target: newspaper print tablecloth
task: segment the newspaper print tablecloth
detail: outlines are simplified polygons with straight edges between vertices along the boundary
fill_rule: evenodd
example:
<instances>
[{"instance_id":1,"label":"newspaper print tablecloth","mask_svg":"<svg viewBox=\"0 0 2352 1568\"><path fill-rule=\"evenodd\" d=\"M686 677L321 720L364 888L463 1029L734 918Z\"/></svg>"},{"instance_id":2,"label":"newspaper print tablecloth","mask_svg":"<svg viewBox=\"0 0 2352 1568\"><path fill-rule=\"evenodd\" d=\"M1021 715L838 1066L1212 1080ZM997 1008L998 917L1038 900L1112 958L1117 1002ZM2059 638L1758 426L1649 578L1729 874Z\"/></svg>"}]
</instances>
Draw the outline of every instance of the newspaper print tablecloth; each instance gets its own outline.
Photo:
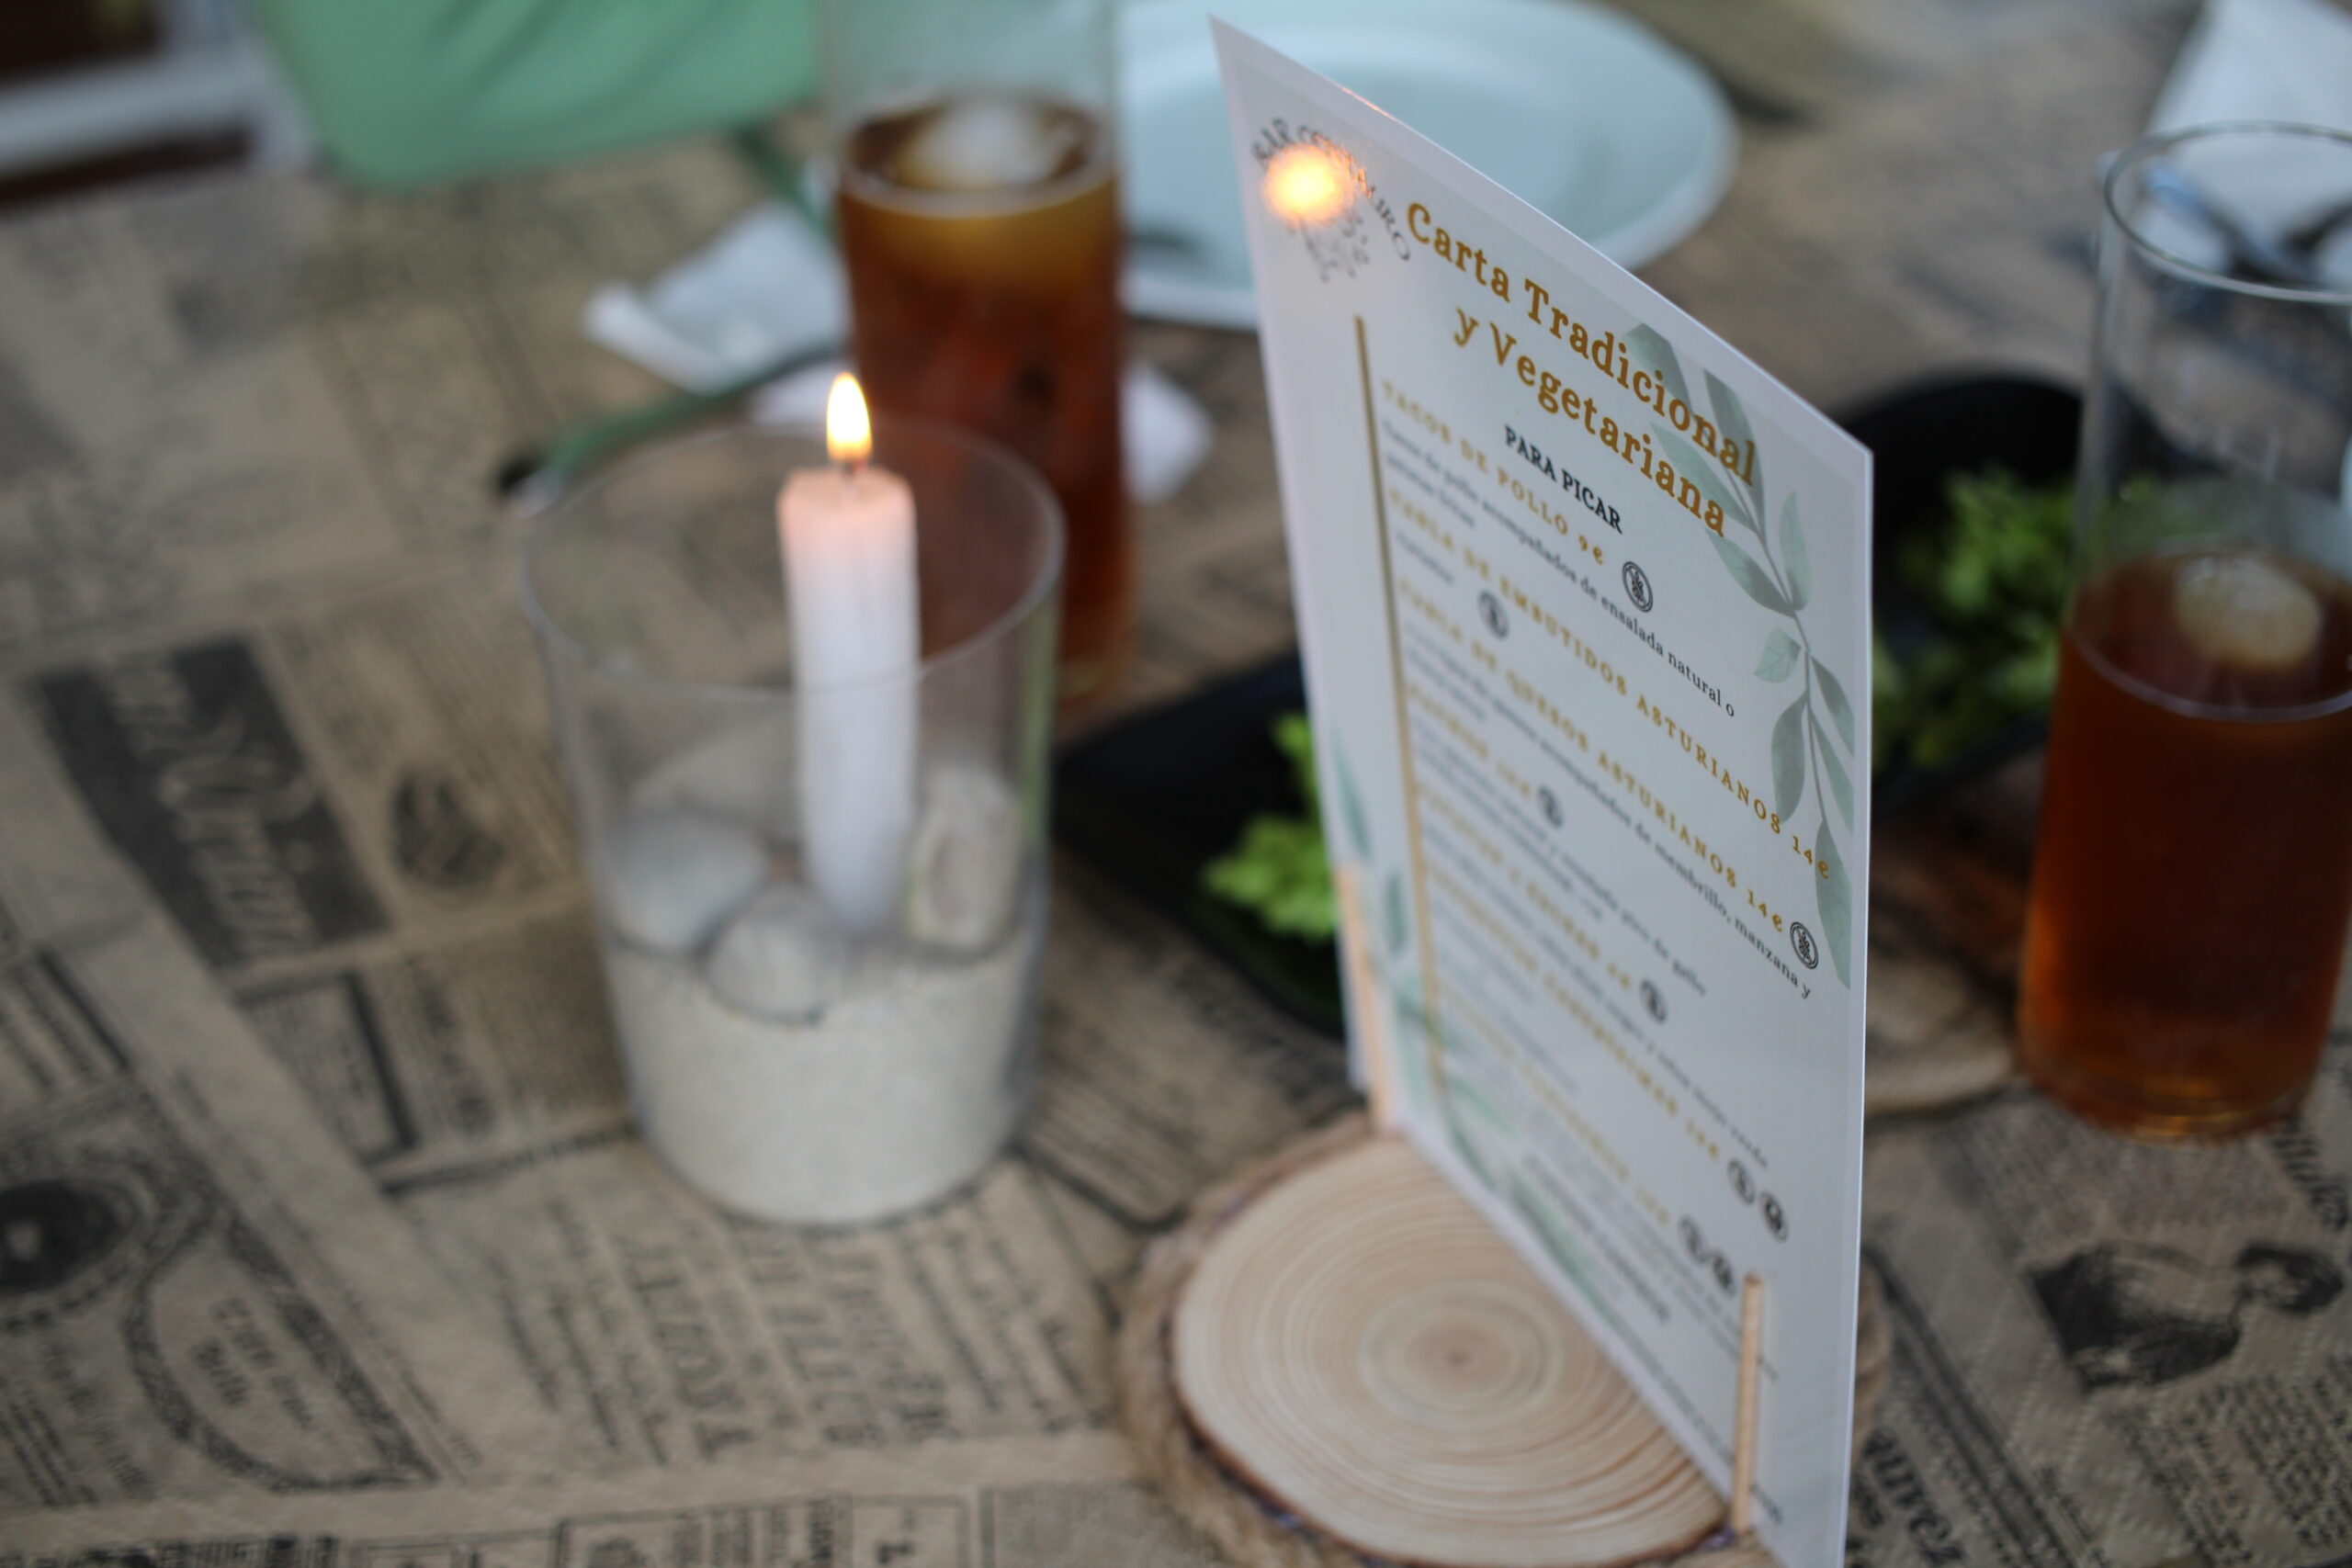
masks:
<instances>
[{"instance_id":1,"label":"newspaper print tablecloth","mask_svg":"<svg viewBox=\"0 0 2352 1568\"><path fill-rule=\"evenodd\" d=\"M716 152L690 148L414 198L353 198L310 178L229 176L56 209L0 226L0 1568L101 1555L321 1563L749 1562L995 1564L1208 1560L1133 1486L1107 1423L1107 1333L1136 1248L1205 1181L1349 1102L1338 1054L1078 865L1057 871L1041 1101L1016 1150L966 1195L894 1225L800 1233L721 1215L666 1178L630 1135L504 525L484 482L499 460L562 420L652 389L575 335L578 304L604 276L650 275L757 195ZM1857 1472L1850 1558L1856 1563L2322 1564L2352 1556L2352 1047L2340 1039L2311 1111L2295 1128L2219 1151L2140 1151L2089 1134L2015 1088L1958 1113L1883 1122L1870 1143L1867 1236L1898 1327L1895 1383ZM1809 396L1833 406L1921 375L2000 364L2072 374L2082 358L2094 159L2130 137L2187 17L2176 6L1782 1L1749 8L1648 0L1632 6L1720 71L1743 111L1744 166L1723 211L1651 276ZM2031 762L1883 833L1873 873L1872 1066L1883 1082L1997 1081L2033 807ZM1204 475L1142 522L1148 588L1132 706L1168 697L1289 643L1288 597L1253 344L1246 337L1144 327L1136 344L1211 407L1219 444Z\"/></svg>"}]
</instances>

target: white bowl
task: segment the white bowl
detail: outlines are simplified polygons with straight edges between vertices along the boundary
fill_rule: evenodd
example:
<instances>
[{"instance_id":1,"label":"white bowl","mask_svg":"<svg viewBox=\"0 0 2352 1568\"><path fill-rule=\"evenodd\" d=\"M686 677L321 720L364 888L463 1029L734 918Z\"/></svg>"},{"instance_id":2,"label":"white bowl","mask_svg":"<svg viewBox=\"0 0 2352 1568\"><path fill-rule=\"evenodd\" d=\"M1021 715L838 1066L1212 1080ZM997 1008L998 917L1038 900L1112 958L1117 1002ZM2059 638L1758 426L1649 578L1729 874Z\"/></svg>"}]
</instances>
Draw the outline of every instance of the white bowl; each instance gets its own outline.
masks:
<instances>
[{"instance_id":1,"label":"white bowl","mask_svg":"<svg viewBox=\"0 0 2352 1568\"><path fill-rule=\"evenodd\" d=\"M1701 67L1637 24L1600 6L1554 0L1132 0L1123 16L1121 90L1125 199L1131 242L1124 297L1134 314L1204 325L1252 329L1256 316L1235 163L1207 21L1213 13L1340 84L1460 157L1629 268L1655 258L1694 230L1720 199L1736 160L1731 114L1720 90Z\"/></svg>"}]
</instances>

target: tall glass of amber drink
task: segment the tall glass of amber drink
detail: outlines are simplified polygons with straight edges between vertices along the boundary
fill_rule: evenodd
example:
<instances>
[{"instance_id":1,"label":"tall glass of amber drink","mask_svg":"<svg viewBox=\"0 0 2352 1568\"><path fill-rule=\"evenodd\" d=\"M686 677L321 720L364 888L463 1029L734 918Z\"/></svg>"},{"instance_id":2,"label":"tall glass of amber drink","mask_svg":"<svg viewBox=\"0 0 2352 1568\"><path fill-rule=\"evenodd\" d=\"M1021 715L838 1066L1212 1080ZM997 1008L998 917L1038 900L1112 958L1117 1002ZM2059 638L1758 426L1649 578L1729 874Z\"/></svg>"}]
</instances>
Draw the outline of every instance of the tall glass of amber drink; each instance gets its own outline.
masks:
<instances>
[{"instance_id":1,"label":"tall glass of amber drink","mask_svg":"<svg viewBox=\"0 0 2352 1568\"><path fill-rule=\"evenodd\" d=\"M2062 644L2020 988L2018 1025L2022 1066L2047 1093L2090 1120L2152 1139L2224 1137L2290 1114L2312 1081L2332 1018L2352 902L2352 243L2325 243L2325 217L2352 198L2352 136L2282 126L2219 126L2152 139L2119 158L2107 177L2098 321L2078 479L2076 576Z\"/></svg>"},{"instance_id":2,"label":"tall glass of amber drink","mask_svg":"<svg viewBox=\"0 0 2352 1568\"><path fill-rule=\"evenodd\" d=\"M1082 705L1109 688L1124 668L1134 627L1136 573L1121 457L1122 325L1118 284L1123 241L1116 175L1114 9L1110 0L828 0L823 15L827 105L836 167L836 221L849 287L854 355L869 399L881 412L956 425L989 435L1035 464L1060 501L1069 530L1059 674L1064 706Z\"/></svg>"}]
</instances>

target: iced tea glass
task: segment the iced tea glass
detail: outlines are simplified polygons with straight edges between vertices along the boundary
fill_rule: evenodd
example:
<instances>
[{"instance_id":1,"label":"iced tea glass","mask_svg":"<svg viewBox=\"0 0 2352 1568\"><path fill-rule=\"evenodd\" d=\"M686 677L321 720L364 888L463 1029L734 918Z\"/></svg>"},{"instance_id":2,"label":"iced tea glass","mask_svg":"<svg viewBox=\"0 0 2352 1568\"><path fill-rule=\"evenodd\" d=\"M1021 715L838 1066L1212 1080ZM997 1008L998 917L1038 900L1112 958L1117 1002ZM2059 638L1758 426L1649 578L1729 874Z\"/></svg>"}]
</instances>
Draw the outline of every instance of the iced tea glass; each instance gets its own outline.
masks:
<instances>
[{"instance_id":1,"label":"iced tea glass","mask_svg":"<svg viewBox=\"0 0 2352 1568\"><path fill-rule=\"evenodd\" d=\"M2214 126L2154 138L2118 158L2106 179L2098 316L2077 483L2075 578L2061 649L2020 988L2018 1028L2022 1066L2042 1089L2088 1120L2154 1139L2223 1137L2290 1114L2313 1079L2329 1026L2352 903L2352 270L2332 275L2298 235L2352 197L2352 136L2287 126Z\"/></svg>"},{"instance_id":2,"label":"iced tea glass","mask_svg":"<svg viewBox=\"0 0 2352 1568\"><path fill-rule=\"evenodd\" d=\"M1034 463L1056 493L1067 519L1068 547L1059 673L1064 705L1081 705L1113 685L1125 663L1134 627L1136 576L1121 457L1122 316L1117 291L1123 243L1116 175L1114 8L1108 0L828 0L823 15L827 110L836 168L836 221L849 287L854 355L868 397L880 412L954 424L989 435Z\"/></svg>"}]
</instances>

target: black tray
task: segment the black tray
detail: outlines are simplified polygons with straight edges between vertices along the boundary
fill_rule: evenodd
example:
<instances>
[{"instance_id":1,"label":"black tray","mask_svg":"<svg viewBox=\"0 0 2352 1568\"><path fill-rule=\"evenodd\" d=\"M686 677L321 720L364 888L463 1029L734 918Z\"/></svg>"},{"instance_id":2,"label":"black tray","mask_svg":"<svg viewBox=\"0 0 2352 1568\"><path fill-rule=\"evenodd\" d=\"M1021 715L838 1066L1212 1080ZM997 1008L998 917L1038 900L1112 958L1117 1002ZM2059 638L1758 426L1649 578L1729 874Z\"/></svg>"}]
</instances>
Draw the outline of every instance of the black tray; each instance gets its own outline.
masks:
<instances>
[{"instance_id":1,"label":"black tray","mask_svg":"<svg viewBox=\"0 0 2352 1568\"><path fill-rule=\"evenodd\" d=\"M1315 1027L1337 1034L1343 1024L1333 947L1272 933L1245 910L1208 896L1200 886L1203 866L1235 844L1249 818L1260 813L1302 810L1290 763L1271 739L1276 718L1306 707L1302 671L1295 655L1288 655L1105 731L1066 752L1056 768L1056 836L1135 896L1182 925L1234 964L1279 1007Z\"/></svg>"},{"instance_id":2,"label":"black tray","mask_svg":"<svg viewBox=\"0 0 2352 1568\"><path fill-rule=\"evenodd\" d=\"M1955 475L2000 467L2032 487L2062 480L2075 468L2081 406L2076 393L2046 380L2013 377L1960 378L1905 389L1842 417L1839 423L1873 452L1873 607L1879 633L1898 654L1931 636L1934 625L1926 607L1896 581L1891 568L1903 540L1942 519L1945 482ZM1873 817L1896 813L1968 778L1983 773L2040 744L2046 732L2046 715L2021 716L1985 736L1939 768L1895 767L1872 778Z\"/></svg>"},{"instance_id":3,"label":"black tray","mask_svg":"<svg viewBox=\"0 0 2352 1568\"><path fill-rule=\"evenodd\" d=\"M1337 1033L1342 1019L1335 950L1268 932L1250 914L1206 896L1200 885L1202 866L1232 845L1252 815L1299 809L1290 767L1270 739L1275 719L1306 705L1296 656L1287 655L1178 702L1120 724L1071 749L1057 762L1056 823L1059 839L1136 897L1177 921L1235 966L1275 1003L1310 1025ZM1940 518L1945 480L1951 475L2000 465L2030 485L2060 479L2074 468L2080 411L2075 393L2042 379L1985 377L1933 383L1872 402L1840 422L1873 452L1874 560L1891 563L1901 539ZM2045 721L2035 716L2003 728L1939 769L1896 769L1873 780L1873 815L1892 814L2020 753L2041 741ZM1882 631L1895 647L1927 630L1926 609L1883 572L1872 595Z\"/></svg>"}]
</instances>

